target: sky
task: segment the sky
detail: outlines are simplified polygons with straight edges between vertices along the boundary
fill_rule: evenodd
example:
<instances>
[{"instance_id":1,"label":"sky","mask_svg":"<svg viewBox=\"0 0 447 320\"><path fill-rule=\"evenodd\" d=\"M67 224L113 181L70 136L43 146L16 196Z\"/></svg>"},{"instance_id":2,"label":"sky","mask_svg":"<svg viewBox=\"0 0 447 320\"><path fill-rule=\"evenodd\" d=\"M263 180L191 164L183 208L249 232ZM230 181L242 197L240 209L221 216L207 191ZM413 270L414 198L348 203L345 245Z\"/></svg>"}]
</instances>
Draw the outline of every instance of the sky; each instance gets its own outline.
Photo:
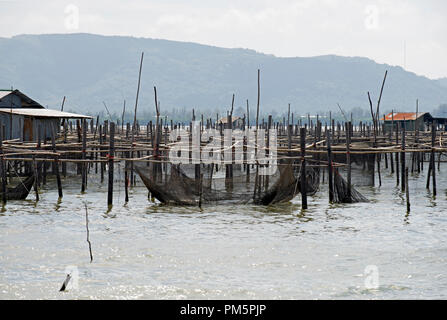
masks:
<instances>
[{"instance_id":1,"label":"sky","mask_svg":"<svg viewBox=\"0 0 447 320\"><path fill-rule=\"evenodd\" d=\"M367 57L381 63L401 66L409 71L434 79L447 76L447 1L441 0L297 0L221 0L129 0L125 1L109 0L0 0L0 37L10 37L21 34L74 33L91 33L107 35L122 35L192 42L229 48L247 48L281 57L304 57L330 54Z\"/></svg>"}]
</instances>

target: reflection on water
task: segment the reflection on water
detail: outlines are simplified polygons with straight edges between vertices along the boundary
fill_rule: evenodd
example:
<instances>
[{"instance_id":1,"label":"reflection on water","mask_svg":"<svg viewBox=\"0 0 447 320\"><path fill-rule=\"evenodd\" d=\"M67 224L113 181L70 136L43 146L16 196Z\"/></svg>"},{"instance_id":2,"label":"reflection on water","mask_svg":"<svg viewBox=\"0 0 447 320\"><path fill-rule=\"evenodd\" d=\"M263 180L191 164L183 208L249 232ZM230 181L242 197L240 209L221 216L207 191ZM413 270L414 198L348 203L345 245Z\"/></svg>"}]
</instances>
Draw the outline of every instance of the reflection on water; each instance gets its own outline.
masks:
<instances>
[{"instance_id":1,"label":"reflection on water","mask_svg":"<svg viewBox=\"0 0 447 320\"><path fill-rule=\"evenodd\" d=\"M55 181L50 180L40 194L41 201L35 203L33 193L24 201L10 201L0 211L0 299L113 299L117 298L140 299L281 299L306 299L446 298L447 280L444 274L447 256L446 186L442 174L438 174L438 198L425 189L426 172L410 176L411 213L406 214L405 195L396 184L395 176L382 174L382 187L358 187L359 191L372 201L346 205L328 203L326 183L309 201L309 210L301 210L300 196L288 203L269 206L239 205L207 205L202 208L169 206L151 202L144 187L138 186L130 190L130 203L124 203L124 187L117 184L113 208L107 208L107 187L96 180L89 181L87 192L81 195L79 177L71 177L63 182L64 198L58 202ZM65 277L66 266L76 266L79 271L79 288L63 293L58 291ZM365 285L367 276L365 268L372 265L377 267L379 288L369 288ZM94 260L91 264L86 236L84 202L88 205L90 238Z\"/></svg>"}]
</instances>

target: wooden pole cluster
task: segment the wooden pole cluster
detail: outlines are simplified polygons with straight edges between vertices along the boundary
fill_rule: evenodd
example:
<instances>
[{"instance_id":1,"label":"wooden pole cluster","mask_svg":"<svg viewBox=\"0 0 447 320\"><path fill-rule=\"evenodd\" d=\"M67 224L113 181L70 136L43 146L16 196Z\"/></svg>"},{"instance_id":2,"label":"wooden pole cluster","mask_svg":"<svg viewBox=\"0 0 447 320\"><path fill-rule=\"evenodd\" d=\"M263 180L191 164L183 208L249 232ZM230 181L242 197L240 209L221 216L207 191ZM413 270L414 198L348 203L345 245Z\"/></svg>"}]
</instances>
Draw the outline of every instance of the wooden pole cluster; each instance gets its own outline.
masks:
<instances>
[{"instance_id":1,"label":"wooden pole cluster","mask_svg":"<svg viewBox=\"0 0 447 320\"><path fill-rule=\"evenodd\" d=\"M314 118L307 114L307 124L305 117L294 121L294 114L288 104L287 113L276 119L270 116L260 119L260 73L258 69L258 96L256 114L256 139L259 128L267 131L267 142L264 149L268 157L271 151L270 138L270 129L276 130L279 157L293 161L298 168L303 210L308 208L308 196L307 192L309 168L322 169L323 183L326 167L328 171L329 202L333 202L335 197L334 175L344 173L333 168L338 167L345 168L347 187L349 199L352 189L352 177L356 175L356 155L363 155L373 158L373 165L377 164L372 174L378 173L379 186L381 186L381 164L385 161L384 171L390 169L392 174L396 174L396 184L401 191L406 193L409 211L408 168L406 164L406 153L410 153L412 163L411 174L423 171L425 155L430 155L426 187L436 196L436 173L435 158L438 153L438 171L441 160L440 154L447 151L442 138L442 132L438 132L436 123L432 123L430 132L419 129L416 121L413 131L393 118L391 128L384 126L378 119L380 101L386 74L375 112L372 107L371 96L368 95L373 118L371 122L353 122L352 115L350 120L344 115L346 121L336 121L330 112L328 121L318 115ZM134 162L154 163L154 175L166 174L170 143L168 141L169 134L178 127L188 129L191 136L192 123L175 123L161 116L156 87L154 87L155 100L156 122L149 121L146 126L139 126L136 115L137 105L136 101L133 126L128 122L125 130L124 123L125 103L120 126L109 119L102 123L91 121L91 130L85 119L81 121L64 121L60 128L37 129L37 141L33 142L6 140L3 125L0 131L0 174L3 203L7 200L7 186L18 172L22 177L33 172L37 179L33 187L38 201L40 183L45 184L48 177L55 176L57 184L59 198L63 198L61 173L59 167L62 163L62 174L64 178L71 175L67 170L67 164L71 163L78 168L78 173L81 178L81 192L87 192L90 169L95 165L95 173L99 171L101 183L108 174L108 188L107 205L113 205L114 164L120 161L127 162L124 170L125 202L129 202L129 187L135 187ZM199 140L205 127L219 129L222 137L224 129L233 129L233 112L235 104L235 96L233 95L226 126L216 121L201 115L199 127ZM259 174L259 164L243 164L247 174L246 182L250 182L250 171L256 171L254 192L253 196L255 200L259 198L261 191L273 183L271 178ZM200 194L204 191L202 165L196 164L195 176ZM225 176L231 183L233 176L233 163L225 163L226 172ZM250 128L250 111L247 99L247 112L244 117L243 130ZM248 150L247 141L243 140L243 157L247 161ZM231 159L235 159L239 151L231 145ZM346 161L337 164L339 155L345 156ZM256 140L255 152L262 151L260 145ZM196 110L192 115L192 121L196 120ZM212 173L220 167L212 165ZM439 136L439 146L435 145ZM51 144L46 143L51 137Z\"/></svg>"}]
</instances>

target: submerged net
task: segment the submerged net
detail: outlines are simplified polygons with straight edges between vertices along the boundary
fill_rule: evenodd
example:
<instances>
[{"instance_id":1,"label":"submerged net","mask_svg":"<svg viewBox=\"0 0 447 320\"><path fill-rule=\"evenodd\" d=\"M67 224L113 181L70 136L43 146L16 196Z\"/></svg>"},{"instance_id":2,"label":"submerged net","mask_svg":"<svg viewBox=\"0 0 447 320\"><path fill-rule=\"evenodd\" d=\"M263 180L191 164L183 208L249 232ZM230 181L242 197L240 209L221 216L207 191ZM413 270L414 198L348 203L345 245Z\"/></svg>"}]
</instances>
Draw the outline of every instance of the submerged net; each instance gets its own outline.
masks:
<instances>
[{"instance_id":1,"label":"submerged net","mask_svg":"<svg viewBox=\"0 0 447 320\"><path fill-rule=\"evenodd\" d=\"M348 188L348 184L338 171L338 170L334 168L334 203L349 203L364 202L368 202L368 199L359 192L351 185L350 192Z\"/></svg>"},{"instance_id":2,"label":"submerged net","mask_svg":"<svg viewBox=\"0 0 447 320\"><path fill-rule=\"evenodd\" d=\"M168 162L163 163L151 162L147 165L146 163L135 163L135 169L153 196L163 203L168 203L184 205L197 205L201 203L250 203L267 205L292 200L300 191L300 166L290 160L279 163L276 172L271 175L257 175L256 165L233 164L232 169L227 165L203 164L175 164ZM319 176L313 168L306 168L306 182L307 194L313 194L319 189Z\"/></svg>"},{"instance_id":3,"label":"submerged net","mask_svg":"<svg viewBox=\"0 0 447 320\"><path fill-rule=\"evenodd\" d=\"M360 186L374 186L375 182L375 171L376 154L354 154L350 153L351 167L351 180L353 185ZM341 153L337 154L332 154L332 158L333 162L340 163L347 163L347 159L346 154ZM348 168L344 167L339 169L342 173L346 174Z\"/></svg>"}]
</instances>

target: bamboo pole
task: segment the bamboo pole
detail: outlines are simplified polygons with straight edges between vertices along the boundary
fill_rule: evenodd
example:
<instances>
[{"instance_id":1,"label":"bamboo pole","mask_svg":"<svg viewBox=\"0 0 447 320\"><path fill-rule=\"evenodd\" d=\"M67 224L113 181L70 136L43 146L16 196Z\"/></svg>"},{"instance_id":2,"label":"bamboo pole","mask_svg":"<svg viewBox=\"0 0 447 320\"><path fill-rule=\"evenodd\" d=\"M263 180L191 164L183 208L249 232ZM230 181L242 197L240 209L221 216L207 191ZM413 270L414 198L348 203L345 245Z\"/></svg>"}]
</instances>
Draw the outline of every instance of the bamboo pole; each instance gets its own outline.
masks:
<instances>
[{"instance_id":1,"label":"bamboo pole","mask_svg":"<svg viewBox=\"0 0 447 320\"><path fill-rule=\"evenodd\" d=\"M60 200L63 196L61 179L59 169L59 156L56 154L54 157L54 164L56 176L57 184L59 198ZM51 138L53 150L54 153L56 153L56 147L55 142L56 132L54 126L51 127L52 131Z\"/></svg>"},{"instance_id":2,"label":"bamboo pole","mask_svg":"<svg viewBox=\"0 0 447 320\"><path fill-rule=\"evenodd\" d=\"M35 179L34 184L34 189L36 198L36 202L40 201L39 200L38 185L37 163L36 165L36 162L34 154L33 157L33 166Z\"/></svg>"},{"instance_id":3,"label":"bamboo pole","mask_svg":"<svg viewBox=\"0 0 447 320\"><path fill-rule=\"evenodd\" d=\"M397 151L395 156L396 166L396 185L398 188L399 184L400 177L399 174L399 154ZM396 145L398 145L399 127L399 122L397 122L396 127Z\"/></svg>"},{"instance_id":4,"label":"bamboo pole","mask_svg":"<svg viewBox=\"0 0 447 320\"><path fill-rule=\"evenodd\" d=\"M327 132L327 147L328 167L328 177L329 197L329 202L332 203L334 202L334 196L333 179L332 162L331 147L331 143L330 134L331 133Z\"/></svg>"},{"instance_id":5,"label":"bamboo pole","mask_svg":"<svg viewBox=\"0 0 447 320\"><path fill-rule=\"evenodd\" d=\"M306 129L304 128L300 128L300 134L301 156L301 187L302 205L302 209L305 209L304 210L308 208L307 201L306 179L306 164L305 157L306 143L305 145L306 139Z\"/></svg>"},{"instance_id":6,"label":"bamboo pole","mask_svg":"<svg viewBox=\"0 0 447 320\"><path fill-rule=\"evenodd\" d=\"M4 132L3 127L4 129L4 125L2 123L2 129L0 132L0 143L1 161L0 168L1 172L2 188L2 199L4 206L7 202L7 189L6 176L5 161L3 153L3 148Z\"/></svg>"},{"instance_id":7,"label":"bamboo pole","mask_svg":"<svg viewBox=\"0 0 447 320\"><path fill-rule=\"evenodd\" d=\"M405 125L405 121L404 119L404 124L402 127L402 140L401 138L402 145L401 160L401 173L402 177L401 180L401 189L403 193L405 190L405 172L406 162L405 151L406 145L405 147L406 141L405 143L406 134Z\"/></svg>"},{"instance_id":8,"label":"bamboo pole","mask_svg":"<svg viewBox=\"0 0 447 320\"><path fill-rule=\"evenodd\" d=\"M347 169L347 195L350 200L351 198L351 160L350 155L351 133L347 134L346 145L346 160L348 168ZM351 126L351 122L349 122L349 126Z\"/></svg>"},{"instance_id":9,"label":"bamboo pole","mask_svg":"<svg viewBox=\"0 0 447 320\"><path fill-rule=\"evenodd\" d=\"M436 178L435 159L434 150L436 134L436 127L434 121L432 123L432 134L431 147L432 145L431 154L431 167L432 173L433 193L434 198L436 195Z\"/></svg>"},{"instance_id":10,"label":"bamboo pole","mask_svg":"<svg viewBox=\"0 0 447 320\"><path fill-rule=\"evenodd\" d=\"M109 145L108 166L109 166L108 171L108 205L110 209L113 204L113 189L114 167L114 156L115 148L114 144L115 140L115 123L111 121L110 126L110 134Z\"/></svg>"},{"instance_id":11,"label":"bamboo pole","mask_svg":"<svg viewBox=\"0 0 447 320\"><path fill-rule=\"evenodd\" d=\"M409 194L408 177L408 169L406 166L405 171L405 186L406 198L407 214L410 212L410 199Z\"/></svg>"},{"instance_id":12,"label":"bamboo pole","mask_svg":"<svg viewBox=\"0 0 447 320\"><path fill-rule=\"evenodd\" d=\"M101 159L103 156L102 148L103 140L103 127L101 124L99 127L99 145L100 143L99 150L101 151L100 154ZM104 174L105 164L102 162L101 161L100 168L100 180L102 184L104 180Z\"/></svg>"},{"instance_id":13,"label":"bamboo pole","mask_svg":"<svg viewBox=\"0 0 447 320\"><path fill-rule=\"evenodd\" d=\"M82 124L82 160L86 160L86 153L87 137L86 139L87 133L87 124L85 119L83 119ZM86 163L82 163L81 165L82 171L81 193L84 193L86 188L87 180L87 176Z\"/></svg>"}]
</instances>

